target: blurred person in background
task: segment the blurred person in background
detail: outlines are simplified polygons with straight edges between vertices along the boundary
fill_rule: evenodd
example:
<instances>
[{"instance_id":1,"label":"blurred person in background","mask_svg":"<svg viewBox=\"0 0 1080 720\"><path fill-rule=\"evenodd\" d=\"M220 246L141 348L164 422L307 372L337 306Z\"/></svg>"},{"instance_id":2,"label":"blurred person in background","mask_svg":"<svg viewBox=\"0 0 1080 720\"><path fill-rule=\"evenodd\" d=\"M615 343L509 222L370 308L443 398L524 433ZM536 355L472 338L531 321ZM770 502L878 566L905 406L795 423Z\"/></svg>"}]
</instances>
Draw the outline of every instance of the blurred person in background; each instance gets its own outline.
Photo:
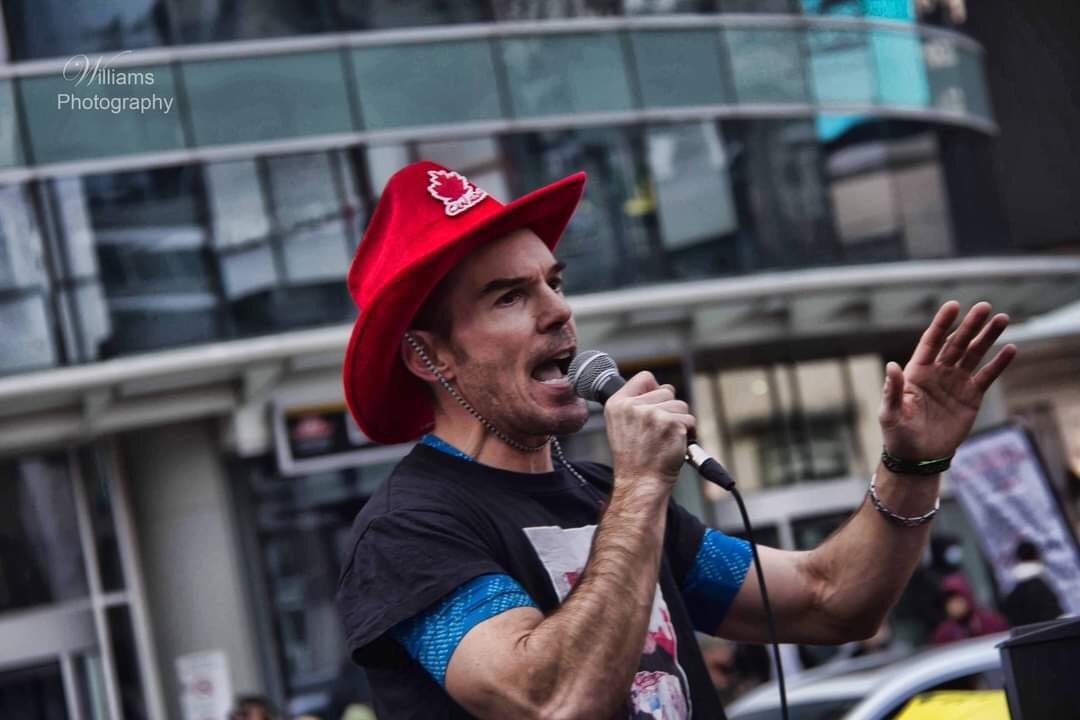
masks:
<instances>
[{"instance_id":1,"label":"blurred person in background","mask_svg":"<svg viewBox=\"0 0 1080 720\"><path fill-rule=\"evenodd\" d=\"M1018 543L1016 551L1017 564L1013 569L1013 575L1017 583L1002 603L1002 609L1011 627L1056 619L1062 615L1063 611L1057 596L1047 580L1045 566L1042 562L1039 548L1032 542L1025 539Z\"/></svg>"},{"instance_id":2,"label":"blurred person in background","mask_svg":"<svg viewBox=\"0 0 1080 720\"><path fill-rule=\"evenodd\" d=\"M270 700L263 695L243 695L237 697L234 708L230 713L227 720L278 720L278 717Z\"/></svg>"},{"instance_id":3,"label":"blurred person in background","mask_svg":"<svg viewBox=\"0 0 1080 720\"><path fill-rule=\"evenodd\" d=\"M945 617L931 635L931 643L939 645L1003 631L1008 627L1005 618L994 610L978 607L970 584L962 574L955 573L944 578L941 585L940 595Z\"/></svg>"}]
</instances>

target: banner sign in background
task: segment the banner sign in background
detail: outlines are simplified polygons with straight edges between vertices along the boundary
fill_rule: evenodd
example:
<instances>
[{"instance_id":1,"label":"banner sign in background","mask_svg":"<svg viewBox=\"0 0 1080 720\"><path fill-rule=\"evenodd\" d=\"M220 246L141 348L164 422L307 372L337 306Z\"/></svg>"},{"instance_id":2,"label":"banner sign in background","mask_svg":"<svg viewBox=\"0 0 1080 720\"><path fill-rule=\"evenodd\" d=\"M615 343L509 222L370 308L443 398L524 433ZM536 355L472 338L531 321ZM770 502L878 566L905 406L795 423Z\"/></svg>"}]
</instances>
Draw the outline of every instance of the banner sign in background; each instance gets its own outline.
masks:
<instances>
[{"instance_id":1,"label":"banner sign in background","mask_svg":"<svg viewBox=\"0 0 1080 720\"><path fill-rule=\"evenodd\" d=\"M1064 610L1070 614L1080 614L1080 551L1030 439L1024 430L1017 426L1008 426L973 436L958 449L948 474L955 492L976 529L985 554L991 565L1001 593L1006 594L1013 588L1016 544L1023 539L1030 540L1040 548L1047 576Z\"/></svg>"}]
</instances>

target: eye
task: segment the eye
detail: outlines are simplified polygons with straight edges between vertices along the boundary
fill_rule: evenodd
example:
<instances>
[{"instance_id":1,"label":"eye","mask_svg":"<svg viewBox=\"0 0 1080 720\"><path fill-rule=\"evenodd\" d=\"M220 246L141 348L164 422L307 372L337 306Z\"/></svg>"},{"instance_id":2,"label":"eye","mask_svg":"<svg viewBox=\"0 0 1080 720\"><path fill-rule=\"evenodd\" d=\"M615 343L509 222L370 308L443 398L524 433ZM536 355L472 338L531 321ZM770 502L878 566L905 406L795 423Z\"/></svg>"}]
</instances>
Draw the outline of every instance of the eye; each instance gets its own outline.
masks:
<instances>
[{"instance_id":1,"label":"eye","mask_svg":"<svg viewBox=\"0 0 1080 720\"><path fill-rule=\"evenodd\" d=\"M561 293L563 290L563 281L561 277L555 278L548 283L550 287L557 292Z\"/></svg>"},{"instance_id":2,"label":"eye","mask_svg":"<svg viewBox=\"0 0 1080 720\"><path fill-rule=\"evenodd\" d=\"M520 290L514 289L500 296L496 301L496 305L501 306L509 306L523 294Z\"/></svg>"}]
</instances>

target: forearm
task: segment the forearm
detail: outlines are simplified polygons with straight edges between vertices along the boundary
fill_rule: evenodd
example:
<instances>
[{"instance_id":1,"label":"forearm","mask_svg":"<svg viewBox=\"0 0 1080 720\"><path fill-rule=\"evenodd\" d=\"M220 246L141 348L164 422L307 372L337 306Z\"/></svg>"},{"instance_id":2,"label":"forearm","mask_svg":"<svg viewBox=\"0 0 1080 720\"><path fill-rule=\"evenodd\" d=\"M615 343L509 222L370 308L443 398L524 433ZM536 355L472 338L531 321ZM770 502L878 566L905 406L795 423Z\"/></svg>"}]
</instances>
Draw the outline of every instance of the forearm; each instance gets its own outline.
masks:
<instances>
[{"instance_id":1,"label":"forearm","mask_svg":"<svg viewBox=\"0 0 1080 720\"><path fill-rule=\"evenodd\" d=\"M531 703L543 709L542 716L610 717L625 701L634 674L638 667L655 595L665 527L667 494L635 485L622 489L618 484L596 532L589 560L579 581L563 605L520 640L518 647L525 668Z\"/></svg>"},{"instance_id":2,"label":"forearm","mask_svg":"<svg viewBox=\"0 0 1080 720\"><path fill-rule=\"evenodd\" d=\"M836 642L872 634L899 597L917 565L928 539L930 523L913 528L896 525L875 509L867 497L862 505L841 530L809 554L805 567L818 589L815 610ZM894 474L883 466L878 466L876 491L883 504L895 513L904 516L921 516L933 507L940 488L940 475L924 476L902 476Z\"/></svg>"}]
</instances>

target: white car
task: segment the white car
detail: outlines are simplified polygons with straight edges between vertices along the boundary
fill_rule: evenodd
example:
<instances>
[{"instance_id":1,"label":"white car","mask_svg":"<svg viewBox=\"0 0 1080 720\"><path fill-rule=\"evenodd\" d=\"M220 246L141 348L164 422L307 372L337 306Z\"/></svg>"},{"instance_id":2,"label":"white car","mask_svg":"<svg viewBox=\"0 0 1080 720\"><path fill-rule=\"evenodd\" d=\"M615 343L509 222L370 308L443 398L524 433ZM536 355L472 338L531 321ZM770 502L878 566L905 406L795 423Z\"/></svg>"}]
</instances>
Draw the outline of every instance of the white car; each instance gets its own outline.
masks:
<instances>
[{"instance_id":1,"label":"white car","mask_svg":"<svg viewBox=\"0 0 1080 720\"><path fill-rule=\"evenodd\" d=\"M1008 633L999 633L922 651L894 663L882 664L872 656L821 667L788 680L787 689L790 720L887 720L896 716L909 700L920 693L936 690L1000 689L1005 687L1000 654L996 646L1008 638ZM776 683L769 683L750 692L727 708L728 720L777 720L781 717Z\"/></svg>"}]
</instances>

